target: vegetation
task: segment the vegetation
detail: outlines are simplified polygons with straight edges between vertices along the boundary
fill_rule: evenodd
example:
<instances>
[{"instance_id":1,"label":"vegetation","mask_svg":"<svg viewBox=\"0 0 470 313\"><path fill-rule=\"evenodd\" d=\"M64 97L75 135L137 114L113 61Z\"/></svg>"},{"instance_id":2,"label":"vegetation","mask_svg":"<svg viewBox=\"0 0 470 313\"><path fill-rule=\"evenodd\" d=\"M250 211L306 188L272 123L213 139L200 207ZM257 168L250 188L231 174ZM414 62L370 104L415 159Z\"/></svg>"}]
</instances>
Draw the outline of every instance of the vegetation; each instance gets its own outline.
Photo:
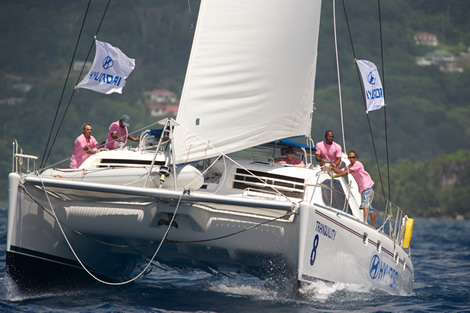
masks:
<instances>
[{"instance_id":1,"label":"vegetation","mask_svg":"<svg viewBox=\"0 0 470 313\"><path fill-rule=\"evenodd\" d=\"M385 163L387 137L391 168L392 200L416 216L468 216L465 206L468 202L470 171L468 153L470 149L470 105L470 66L463 61L464 73L441 72L437 66L419 67L415 59L439 48L457 54L467 52L470 45L469 21L470 2L463 0L421 0L409 1L381 0L382 37L380 37L377 1L349 0L345 2L349 24L347 26L341 1L336 1L336 10L345 140L348 149L354 149L368 162L367 169L375 173L375 155L369 130L369 121L380 165ZM142 92L154 89L168 89L181 93L200 1L139 0L135 1L112 0L98 34L98 39L113 44L136 61L136 68L129 78L123 94L104 95L81 89L72 96L73 88L79 78L79 72L72 71L64 88L72 56L78 61L93 60L93 39L108 1L92 0L76 52L75 48L88 2L84 0L68 1L5 0L0 2L0 101L9 98L22 98L24 102L11 105L0 102L1 124L0 135L0 201L7 201L7 174L11 168L11 141L16 138L26 153L38 155L42 161L56 113L57 117L50 141L54 140L57 129L61 126L47 165L54 164L70 156L74 139L80 134L82 122L94 123L94 135L99 142L105 139L108 126L125 112L131 116L131 132L155 123L144 104ZM336 134L336 141L343 146L340 119L331 1L323 1L315 100L316 109L311 135L316 142L322 140L325 129L332 129ZM365 113L353 58L370 60L377 65L383 77L387 109ZM416 46L413 37L418 32L436 33L440 47ZM21 82L34 86L29 92L13 88ZM387 128L383 117L387 114Z\"/></svg>"},{"instance_id":2,"label":"vegetation","mask_svg":"<svg viewBox=\"0 0 470 313\"><path fill-rule=\"evenodd\" d=\"M423 162L411 162L403 158L390 170L391 184L391 200L400 206L408 213L414 216L433 218L440 218L445 217L470 219L470 210L467 209L470 202L470 150L460 150L455 153L448 155L442 155L434 159ZM376 184L374 188L376 195L375 206L380 210L386 206L382 200L384 194L388 196L388 176L384 167L381 171L383 187L377 170L368 164L369 168L373 168L371 174Z\"/></svg>"}]
</instances>

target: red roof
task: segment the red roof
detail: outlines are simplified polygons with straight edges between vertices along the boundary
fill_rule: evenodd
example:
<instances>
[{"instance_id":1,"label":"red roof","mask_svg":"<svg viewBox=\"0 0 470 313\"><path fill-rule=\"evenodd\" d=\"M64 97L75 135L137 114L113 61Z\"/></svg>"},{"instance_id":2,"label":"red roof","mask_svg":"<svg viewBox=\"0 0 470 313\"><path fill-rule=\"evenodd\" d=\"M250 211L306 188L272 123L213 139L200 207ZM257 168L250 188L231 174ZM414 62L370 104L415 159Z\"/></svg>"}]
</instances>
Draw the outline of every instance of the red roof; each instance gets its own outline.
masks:
<instances>
[{"instance_id":1,"label":"red roof","mask_svg":"<svg viewBox=\"0 0 470 313\"><path fill-rule=\"evenodd\" d=\"M151 109L168 111L169 112L177 112L178 110L178 106L176 105L162 105L157 103L151 102L152 103L148 103L148 107Z\"/></svg>"}]
</instances>

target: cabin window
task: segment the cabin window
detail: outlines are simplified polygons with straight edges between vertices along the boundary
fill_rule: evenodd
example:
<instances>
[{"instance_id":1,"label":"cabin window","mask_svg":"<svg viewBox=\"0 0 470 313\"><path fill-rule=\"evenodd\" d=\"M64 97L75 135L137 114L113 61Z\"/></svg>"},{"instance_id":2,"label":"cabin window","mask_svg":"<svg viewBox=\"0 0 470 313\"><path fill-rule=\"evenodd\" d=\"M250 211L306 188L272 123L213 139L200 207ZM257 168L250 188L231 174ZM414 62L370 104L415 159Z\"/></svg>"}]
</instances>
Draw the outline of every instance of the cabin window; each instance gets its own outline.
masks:
<instances>
[{"instance_id":1,"label":"cabin window","mask_svg":"<svg viewBox=\"0 0 470 313\"><path fill-rule=\"evenodd\" d=\"M285 196L299 198L303 198L305 186L304 179L276 174L269 173L258 171L253 171L249 172L243 169L238 168L234 176L233 185L233 189L240 189L244 190L248 188L259 191L263 191L271 193L274 191L271 187L273 187ZM256 177L252 176L256 174Z\"/></svg>"},{"instance_id":2,"label":"cabin window","mask_svg":"<svg viewBox=\"0 0 470 313\"><path fill-rule=\"evenodd\" d=\"M322 185L322 199L325 205L330 206L334 208L342 211L345 205L346 199L346 195L339 180L333 180L329 179L324 181L321 185ZM347 202L346 213L352 214L351 208ZM349 197L352 198L352 195Z\"/></svg>"}]
</instances>

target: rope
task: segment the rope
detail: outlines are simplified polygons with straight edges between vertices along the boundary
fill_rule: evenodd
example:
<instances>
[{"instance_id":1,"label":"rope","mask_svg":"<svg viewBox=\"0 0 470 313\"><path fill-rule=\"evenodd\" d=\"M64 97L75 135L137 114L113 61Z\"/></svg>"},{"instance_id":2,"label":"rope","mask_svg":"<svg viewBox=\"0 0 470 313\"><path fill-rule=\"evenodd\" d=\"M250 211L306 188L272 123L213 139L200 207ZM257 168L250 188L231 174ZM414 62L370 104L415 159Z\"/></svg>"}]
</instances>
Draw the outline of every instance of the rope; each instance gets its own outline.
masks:
<instances>
[{"instance_id":1,"label":"rope","mask_svg":"<svg viewBox=\"0 0 470 313\"><path fill-rule=\"evenodd\" d=\"M51 168L53 168L58 165L69 160L70 160L70 158L66 158L46 167L42 168L44 170ZM150 124L141 128L130 133L131 135L137 132L140 132L145 129L149 128L149 127L154 125L159 124L159 122L155 122L155 123ZM81 152L80 154L87 153L85 152ZM114 140L110 142L112 142L116 141Z\"/></svg>"},{"instance_id":2,"label":"rope","mask_svg":"<svg viewBox=\"0 0 470 313\"><path fill-rule=\"evenodd\" d=\"M354 61L358 75L359 85L360 83L361 93L363 98L363 102L365 107L365 111L368 123L369 131L371 138L373 148L379 177L381 183L382 191L382 192L385 198L385 191L383 182L379 163L377 154L377 150L375 145L375 141L373 136L372 127L370 121L369 115L367 111L366 101L365 97L364 88L362 84L362 80L360 75L360 71L356 61L357 60L352 39L352 36L349 23L347 16L346 7L344 3L344 0L342 0L345 17L349 35L354 58Z\"/></svg>"},{"instance_id":3,"label":"rope","mask_svg":"<svg viewBox=\"0 0 470 313\"><path fill-rule=\"evenodd\" d=\"M225 235L208 239L195 240L187 241L178 241L174 240L166 239L167 242L176 243L196 243L207 242L221 239L230 237L244 232L271 222L273 222L277 220L284 219L290 217L295 212L288 212L284 215L276 218L266 220L266 221L258 223L254 225L239 231Z\"/></svg>"},{"instance_id":4,"label":"rope","mask_svg":"<svg viewBox=\"0 0 470 313\"><path fill-rule=\"evenodd\" d=\"M115 286L128 284L136 280L148 272L148 268L153 264L154 260L162 245L166 241L172 243L194 243L207 242L230 237L274 221L287 218L295 212L289 212L282 216L264 221L242 230L227 234L227 235L201 240L185 241L179 241L167 239L170 230L176 216L177 211L181 203L181 199L185 192L180 195L178 202L173 213L167 229L161 241L143 245L133 245L135 246L113 244L98 240L70 227L66 224L59 220L47 192L42 178L38 174L47 200L51 210L47 209L38 202L27 190L23 184L22 188L33 201L47 213L55 219L63 236L76 259L84 270L93 278L99 282L107 285L111 285ZM158 246L151 258L141 272L134 277L128 280L122 282L116 283L105 281L94 275L84 264L74 249L63 229L62 225L63 225L78 235L95 242L109 246L123 248L136 248L152 246L158 243Z\"/></svg>"},{"instance_id":5,"label":"rope","mask_svg":"<svg viewBox=\"0 0 470 313\"><path fill-rule=\"evenodd\" d=\"M124 248L138 248L147 247L155 245L160 242L153 242L148 244L136 245L131 245L115 244L96 239L81 232L71 227L62 221L59 220L60 223L68 229L73 232L80 236L92 241L105 245L113 247ZM30 192L26 189L24 185L21 185L22 190L29 196L31 200L35 202L41 209L49 215L54 218L54 216L51 211L47 209L36 199L32 196Z\"/></svg>"},{"instance_id":6,"label":"rope","mask_svg":"<svg viewBox=\"0 0 470 313\"><path fill-rule=\"evenodd\" d=\"M337 41L336 17L335 10L335 0L332 0L333 8L333 16L334 38L335 46L336 62L337 72L338 88L339 102L340 110L341 130L342 134L343 146L343 150L346 152L345 134L344 129L343 110L342 101L341 82L340 78L339 59L339 55Z\"/></svg>"},{"instance_id":7,"label":"rope","mask_svg":"<svg viewBox=\"0 0 470 313\"><path fill-rule=\"evenodd\" d=\"M257 179L271 189L281 195L287 200L291 202L294 206L296 204L295 203L282 193L273 186L268 184L249 170L245 167L221 151L219 149L208 142L207 142L202 138L198 135L183 125L175 121L179 126L183 128L190 133L199 140L204 143L207 143L207 145L219 153L219 156L223 156L232 162L236 165L243 169L252 176Z\"/></svg>"},{"instance_id":8,"label":"rope","mask_svg":"<svg viewBox=\"0 0 470 313\"><path fill-rule=\"evenodd\" d=\"M64 120L73 98L76 89L74 88L72 92L65 110L62 116L62 118L58 127L52 143L46 158L43 157L43 161L41 164L40 168L43 168L47 162L59 133ZM110 4L111 0L108 0L108 3L104 11L100 22L89 50L86 58L80 73L78 76L77 81L75 85L77 85L81 79L86 63L91 53L94 44L97 37L107 11ZM53 125L56 120L55 116ZM81 29L80 35L82 31ZM78 46L78 40L77 43ZM64 87L65 90L65 84ZM52 134L52 128L51 131ZM88 7L87 10L88 12ZM82 27L83 29L83 24ZM75 51L74 54L75 56ZM73 58L72 61L73 63ZM62 96L61 99L62 101ZM59 104L60 106L60 101Z\"/></svg>"},{"instance_id":9,"label":"rope","mask_svg":"<svg viewBox=\"0 0 470 313\"><path fill-rule=\"evenodd\" d=\"M83 263L73 248L69 240L64 231L60 221L57 216L46 190L44 183L40 175L38 175L41 181L42 186L44 190L46 197L54 217L64 238L66 241L71 251L84 270L93 278L99 282L107 285L111 285L115 286L124 285L132 282L140 278L143 274L147 273L148 268L152 265L154 259L158 253L163 243L168 235L170 229L172 225L181 201L182 197L184 193L180 196L171 220L166 231L155 252L150 260L141 272L134 277L126 281L121 282L117 283L108 282L101 279L94 275Z\"/></svg>"},{"instance_id":10,"label":"rope","mask_svg":"<svg viewBox=\"0 0 470 313\"><path fill-rule=\"evenodd\" d=\"M46 162L45 159L46 152L48 148L57 117L61 104L65 91L65 90L69 77L73 64L74 59L77 51L79 42L81 37L88 12L91 2L91 0L89 0L84 17L82 23L77 41L75 47L73 54L72 59L70 63L68 71L64 84L62 91L53 121L51 127L47 142L45 148L43 155L42 161L40 165L40 168L42 168Z\"/></svg>"},{"instance_id":11,"label":"rope","mask_svg":"<svg viewBox=\"0 0 470 313\"><path fill-rule=\"evenodd\" d=\"M389 152L388 137L387 114L387 107L388 106L384 105L384 128L385 132L386 150L387 173L388 179L388 200L391 201L391 180L390 175ZM379 17L380 35L381 57L382 63L381 68L382 66L382 80L383 90L384 102L386 103L385 99L386 97L385 89L386 91L385 84L385 74L384 59L383 46L382 25L380 1L378 0L378 13Z\"/></svg>"},{"instance_id":12,"label":"rope","mask_svg":"<svg viewBox=\"0 0 470 313\"><path fill-rule=\"evenodd\" d=\"M190 0L187 1L188 6L188 10L190 19L192 20L192 12L190 2ZM194 27L194 21L191 21L190 27L189 30L192 30Z\"/></svg>"}]
</instances>

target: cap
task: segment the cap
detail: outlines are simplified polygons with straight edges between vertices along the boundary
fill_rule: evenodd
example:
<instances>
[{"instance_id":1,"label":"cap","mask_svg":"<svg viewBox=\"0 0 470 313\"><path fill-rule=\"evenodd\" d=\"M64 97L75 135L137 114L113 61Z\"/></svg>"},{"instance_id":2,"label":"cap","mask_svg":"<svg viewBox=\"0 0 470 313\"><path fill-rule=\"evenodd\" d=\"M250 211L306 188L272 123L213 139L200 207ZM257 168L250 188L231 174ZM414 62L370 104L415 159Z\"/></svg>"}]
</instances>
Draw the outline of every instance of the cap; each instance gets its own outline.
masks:
<instances>
[{"instance_id":1,"label":"cap","mask_svg":"<svg viewBox=\"0 0 470 313\"><path fill-rule=\"evenodd\" d=\"M130 118L127 114L123 114L125 115L122 115L120 119L122 122L122 123L125 127L129 127Z\"/></svg>"}]
</instances>

